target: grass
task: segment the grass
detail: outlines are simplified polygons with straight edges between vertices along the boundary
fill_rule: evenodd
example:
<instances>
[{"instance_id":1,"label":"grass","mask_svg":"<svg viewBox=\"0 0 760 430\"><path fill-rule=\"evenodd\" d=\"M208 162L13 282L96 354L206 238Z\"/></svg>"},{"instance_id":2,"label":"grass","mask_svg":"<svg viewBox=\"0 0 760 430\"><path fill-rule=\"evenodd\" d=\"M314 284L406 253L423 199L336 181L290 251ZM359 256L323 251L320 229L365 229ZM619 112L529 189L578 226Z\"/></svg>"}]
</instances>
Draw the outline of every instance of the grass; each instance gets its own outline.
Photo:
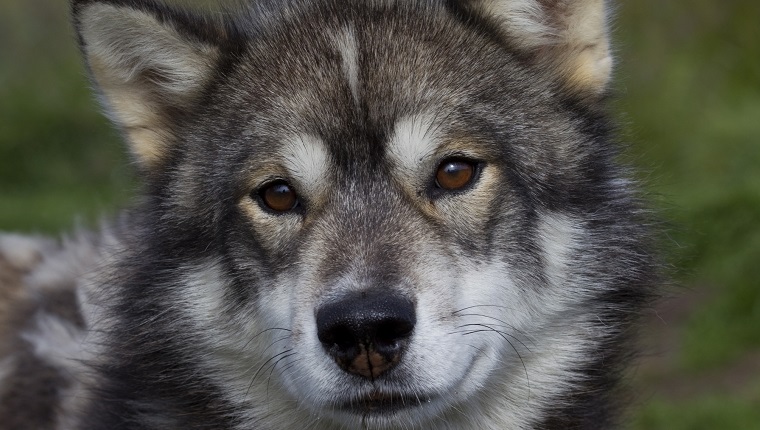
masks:
<instances>
[{"instance_id":1,"label":"grass","mask_svg":"<svg viewBox=\"0 0 760 430\"><path fill-rule=\"evenodd\" d=\"M3 2L0 6L0 119L0 229L51 232L70 226L75 216L90 222L97 217L96 213L126 200L125 191L130 189L131 180L116 133L99 112L89 89L74 39L69 29L66 2Z\"/></svg>"},{"instance_id":2,"label":"grass","mask_svg":"<svg viewBox=\"0 0 760 430\"><path fill-rule=\"evenodd\" d=\"M756 288L760 273L760 168L760 121L760 56L751 54L760 51L760 32L753 17L760 8L751 1L720 2L703 0L692 2L687 7L647 0L636 4L627 1L621 12L626 57L622 72L630 89L622 101L622 109L630 114L632 124L630 134L636 138L636 150L646 163L656 163L652 191L661 196L660 203L666 215L677 227L672 235L678 244L675 260L683 272L682 282L707 286L713 294L711 301L693 314L684 337L683 368L696 371L725 364L745 352L760 348L760 289Z\"/></svg>"},{"instance_id":3,"label":"grass","mask_svg":"<svg viewBox=\"0 0 760 430\"><path fill-rule=\"evenodd\" d=\"M726 390L712 391L708 375L733 371L735 364L760 351L760 137L760 26L756 25L760 6L752 0L671 2L640 0L619 3L616 37L620 60L618 66L619 111L625 125L624 132L655 205L669 224L670 256L677 283L684 285L678 295L704 295L686 319L677 321L672 327L677 335L663 373L668 377L640 375L639 380L656 394L632 415L633 429L748 429L760 422L760 375L750 373ZM0 2L0 230L53 232L72 227L75 218L88 225L102 213L129 201L133 180L117 134L98 111L90 92L66 18L68 9L64 1ZM669 395L664 386L696 383L704 386L692 394Z\"/></svg>"},{"instance_id":4,"label":"grass","mask_svg":"<svg viewBox=\"0 0 760 430\"><path fill-rule=\"evenodd\" d=\"M760 351L760 264L760 121L760 55L760 30L754 18L760 8L752 1L725 2L700 0L683 4L648 0L621 3L619 30L623 60L619 73L625 89L619 108L628 115L628 134L641 165L650 172L650 191L657 196L655 203L672 226L671 260L676 267L676 280L685 288L675 294L700 294L706 296L679 326L677 344L672 347L675 356L665 371L669 384L702 382L703 390L676 398L657 395L637 412L632 427L638 429L737 429L758 428L760 409L760 374L746 374L729 390L718 393L711 392L710 381L705 375L717 372L731 372L736 363ZM649 381L654 388L658 381Z\"/></svg>"}]
</instances>

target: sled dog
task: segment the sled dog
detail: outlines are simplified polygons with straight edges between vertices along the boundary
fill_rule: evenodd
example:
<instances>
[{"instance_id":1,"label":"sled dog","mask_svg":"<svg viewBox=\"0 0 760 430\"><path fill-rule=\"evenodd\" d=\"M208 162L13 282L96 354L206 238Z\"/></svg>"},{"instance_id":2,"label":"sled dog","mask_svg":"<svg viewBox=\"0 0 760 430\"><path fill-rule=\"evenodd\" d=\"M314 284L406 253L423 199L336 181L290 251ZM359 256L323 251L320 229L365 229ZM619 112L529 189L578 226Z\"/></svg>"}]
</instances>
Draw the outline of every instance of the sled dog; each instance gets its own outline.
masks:
<instances>
[{"instance_id":1,"label":"sled dog","mask_svg":"<svg viewBox=\"0 0 760 430\"><path fill-rule=\"evenodd\" d=\"M238 13L212 14L145 0L73 0L73 21L86 66L106 113L122 133L144 184L134 205L96 231L71 234L61 241L9 234L0 237L0 427L11 429L379 429L583 429L615 427L623 401L619 383L630 352L630 335L656 281L646 210L639 201L632 173L622 164L607 108L612 67L607 4L601 0L255 0Z\"/></svg>"}]
</instances>

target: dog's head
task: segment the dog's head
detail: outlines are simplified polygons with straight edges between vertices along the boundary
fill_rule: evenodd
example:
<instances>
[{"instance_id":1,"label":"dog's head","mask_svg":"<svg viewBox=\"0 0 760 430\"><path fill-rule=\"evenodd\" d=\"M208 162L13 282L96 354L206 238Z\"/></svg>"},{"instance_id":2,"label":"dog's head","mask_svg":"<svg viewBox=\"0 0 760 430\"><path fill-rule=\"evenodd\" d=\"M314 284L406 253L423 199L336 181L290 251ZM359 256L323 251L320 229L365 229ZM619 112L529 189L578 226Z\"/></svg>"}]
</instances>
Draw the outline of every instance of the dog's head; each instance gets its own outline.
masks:
<instances>
[{"instance_id":1,"label":"dog's head","mask_svg":"<svg viewBox=\"0 0 760 430\"><path fill-rule=\"evenodd\" d=\"M202 18L140 0L74 1L74 13L82 48L108 113L124 133L146 183L144 251L156 267L154 330L171 332L166 345L198 356L195 364L249 419L291 428L316 419L349 426L404 427L428 421L480 425L489 420L518 428L570 403L572 387L587 380L603 344L618 335L621 314L635 301L633 292L615 308L607 302L639 281L641 261L629 188L615 164L605 124L596 107L604 96L611 69L604 5L602 0L304 1L258 3L234 19Z\"/></svg>"}]
</instances>

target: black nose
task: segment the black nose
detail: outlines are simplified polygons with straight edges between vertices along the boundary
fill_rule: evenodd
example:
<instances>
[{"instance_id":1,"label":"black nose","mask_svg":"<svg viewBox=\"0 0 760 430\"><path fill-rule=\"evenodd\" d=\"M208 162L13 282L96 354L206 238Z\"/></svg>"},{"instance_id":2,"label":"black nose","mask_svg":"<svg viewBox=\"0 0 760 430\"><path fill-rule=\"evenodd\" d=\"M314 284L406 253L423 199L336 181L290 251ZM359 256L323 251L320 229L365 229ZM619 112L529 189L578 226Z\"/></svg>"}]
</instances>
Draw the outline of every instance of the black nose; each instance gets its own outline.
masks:
<instances>
[{"instance_id":1,"label":"black nose","mask_svg":"<svg viewBox=\"0 0 760 430\"><path fill-rule=\"evenodd\" d=\"M369 291L371 292L352 293L338 301L328 303L319 309L316 317L318 337L329 355L347 372L373 380L393 367L398 363L412 333L416 322L415 307L410 300L393 292L385 291Z\"/></svg>"}]
</instances>

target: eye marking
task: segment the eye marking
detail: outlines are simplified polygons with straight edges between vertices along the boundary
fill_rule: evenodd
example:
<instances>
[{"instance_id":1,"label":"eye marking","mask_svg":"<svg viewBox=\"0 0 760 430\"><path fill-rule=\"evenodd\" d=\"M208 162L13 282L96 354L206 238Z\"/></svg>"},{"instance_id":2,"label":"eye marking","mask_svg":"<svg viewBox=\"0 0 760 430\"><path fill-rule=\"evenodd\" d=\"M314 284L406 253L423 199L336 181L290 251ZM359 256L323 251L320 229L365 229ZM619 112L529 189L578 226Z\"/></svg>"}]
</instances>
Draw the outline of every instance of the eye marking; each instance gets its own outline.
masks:
<instances>
[{"instance_id":1,"label":"eye marking","mask_svg":"<svg viewBox=\"0 0 760 430\"><path fill-rule=\"evenodd\" d=\"M264 209L280 214L291 211L299 206L299 198L293 187L283 180L278 180L264 185L258 190L251 193L253 199L258 200Z\"/></svg>"},{"instance_id":2,"label":"eye marking","mask_svg":"<svg viewBox=\"0 0 760 430\"><path fill-rule=\"evenodd\" d=\"M436 171L435 178L435 186L441 190L450 191L456 191L464 189L473 183L476 177L478 167L478 163L473 161L461 158L447 158L440 163Z\"/></svg>"}]
</instances>

